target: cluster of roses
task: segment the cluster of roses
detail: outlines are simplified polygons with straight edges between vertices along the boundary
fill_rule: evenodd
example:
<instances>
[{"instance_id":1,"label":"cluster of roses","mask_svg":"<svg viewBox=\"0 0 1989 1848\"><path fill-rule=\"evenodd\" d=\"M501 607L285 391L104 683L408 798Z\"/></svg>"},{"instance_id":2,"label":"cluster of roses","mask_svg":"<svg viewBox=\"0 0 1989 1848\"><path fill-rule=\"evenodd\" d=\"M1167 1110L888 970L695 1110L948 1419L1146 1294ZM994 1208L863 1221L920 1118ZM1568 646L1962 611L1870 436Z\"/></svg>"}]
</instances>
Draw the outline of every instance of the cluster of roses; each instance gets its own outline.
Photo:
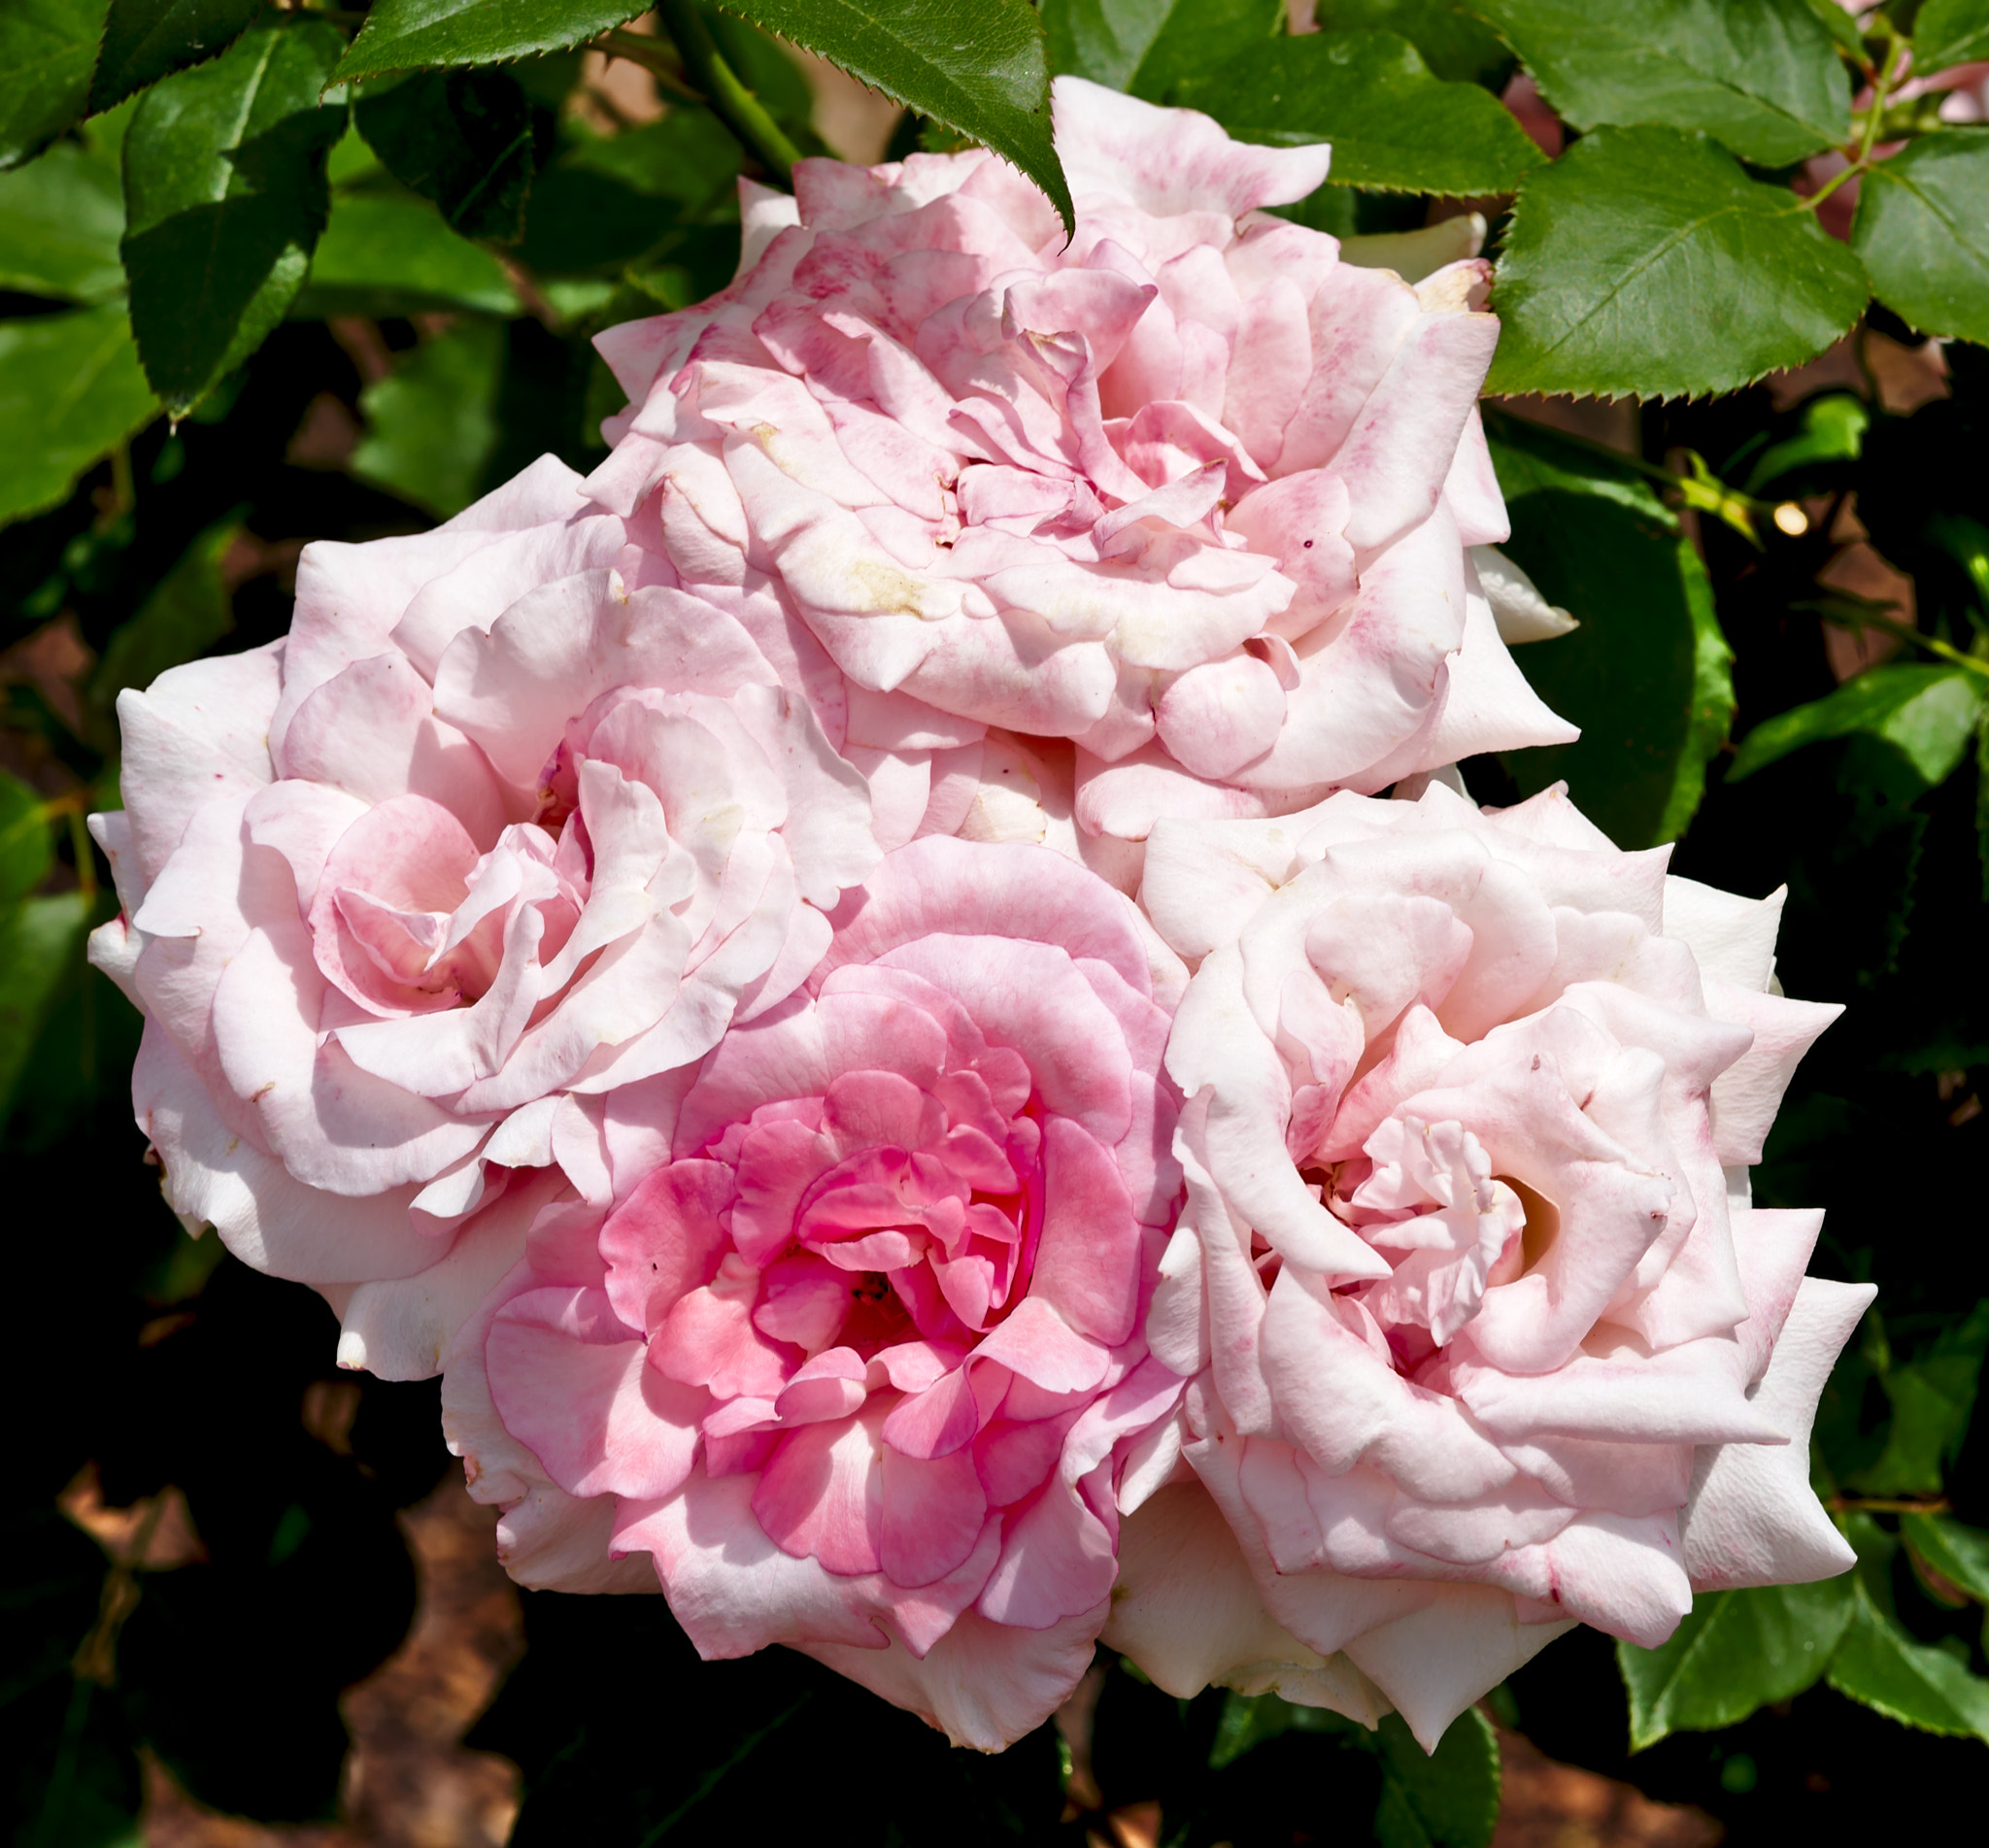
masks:
<instances>
[{"instance_id":1,"label":"cluster of roses","mask_svg":"<svg viewBox=\"0 0 1989 1848\"><path fill-rule=\"evenodd\" d=\"M1265 211L1322 184L1328 151L1233 145L1211 121L1062 80L1056 130L1079 213L1070 242L1042 195L986 152L797 168L792 199L747 187L742 271L715 300L601 338L631 403L587 480L549 459L432 533L305 552L287 638L175 670L121 703L125 810L94 819L124 907L92 950L147 1014L134 1098L175 1209L253 1265L317 1287L341 1316L340 1361L396 1379L442 1375L446 1428L521 1583L579 1591L656 1591L708 1658L790 1644L983 1749L1017 1739L1068 1697L1101 1638L1182 1696L1214 1682L1375 1719L1394 1706L1432 1748L1451 1718L1575 1621L1656 1645L1704 1589L1817 1578L1851 1560L1806 1482L1806 1435L1820 1385L1869 1293L1804 1277L1819 1216L1751 1207L1747 1178L1794 1061L1836 1010L1782 998L1771 977L1778 900L1745 901L1666 874L1666 853L1621 853L1556 790L1500 813L1463 799L1457 758L1566 738L1505 652L1557 621L1493 546L1507 528L1474 405L1497 333L1475 258L1408 283Z\"/></svg>"}]
</instances>

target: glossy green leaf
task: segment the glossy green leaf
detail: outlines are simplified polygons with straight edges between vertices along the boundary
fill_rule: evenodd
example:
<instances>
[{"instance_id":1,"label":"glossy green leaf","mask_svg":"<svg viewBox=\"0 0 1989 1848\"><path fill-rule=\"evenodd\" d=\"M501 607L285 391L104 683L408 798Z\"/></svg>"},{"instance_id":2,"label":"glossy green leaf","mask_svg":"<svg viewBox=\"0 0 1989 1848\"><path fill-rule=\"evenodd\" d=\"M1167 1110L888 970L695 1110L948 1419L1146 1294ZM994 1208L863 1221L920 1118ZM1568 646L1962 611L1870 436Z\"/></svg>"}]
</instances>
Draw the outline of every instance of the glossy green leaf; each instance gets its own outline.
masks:
<instances>
[{"instance_id":1,"label":"glossy green leaf","mask_svg":"<svg viewBox=\"0 0 1989 1848\"><path fill-rule=\"evenodd\" d=\"M108 110L160 79L214 57L234 41L264 9L264 0L111 0L100 52L90 85L88 108L93 113Z\"/></svg>"},{"instance_id":2,"label":"glossy green leaf","mask_svg":"<svg viewBox=\"0 0 1989 1848\"><path fill-rule=\"evenodd\" d=\"M644 197L672 201L692 214L714 211L731 212L741 161L739 144L708 111L686 107L649 123L611 136L579 142L561 158L560 169L603 175Z\"/></svg>"},{"instance_id":3,"label":"glossy green leaf","mask_svg":"<svg viewBox=\"0 0 1989 1848\"><path fill-rule=\"evenodd\" d=\"M142 371L123 306L111 304L47 317L0 321L0 426L7 434L0 451L0 524L65 500L81 473L152 420L158 408Z\"/></svg>"},{"instance_id":4,"label":"glossy green leaf","mask_svg":"<svg viewBox=\"0 0 1989 1848\"><path fill-rule=\"evenodd\" d=\"M84 115L109 0L8 0L0 9L0 170L27 158Z\"/></svg>"},{"instance_id":5,"label":"glossy green leaf","mask_svg":"<svg viewBox=\"0 0 1989 1848\"><path fill-rule=\"evenodd\" d=\"M30 898L0 915L0 1124L10 1115L21 1075L59 986L79 956L89 922L88 902L80 890Z\"/></svg>"},{"instance_id":6,"label":"glossy green leaf","mask_svg":"<svg viewBox=\"0 0 1989 1848\"><path fill-rule=\"evenodd\" d=\"M1476 83L1493 89L1501 88L1514 67L1513 55L1466 0L1318 0L1313 13L1320 30L1380 29L1399 33L1414 44L1433 73L1446 81Z\"/></svg>"},{"instance_id":7,"label":"glossy green leaf","mask_svg":"<svg viewBox=\"0 0 1989 1848\"><path fill-rule=\"evenodd\" d=\"M1727 775L1736 782L1806 744L1857 734L1879 737L1899 752L1926 787L1935 787L1952 773L1966 751L1980 708L1985 681L1959 666L1908 663L1871 668L1823 698L1779 714L1754 727L1742 741Z\"/></svg>"},{"instance_id":8,"label":"glossy green leaf","mask_svg":"<svg viewBox=\"0 0 1989 1848\"><path fill-rule=\"evenodd\" d=\"M376 317L455 309L503 316L522 312L522 304L500 262L490 252L452 232L430 203L405 194L360 192L337 197L293 313L306 319L354 313Z\"/></svg>"},{"instance_id":9,"label":"glossy green leaf","mask_svg":"<svg viewBox=\"0 0 1989 1848\"><path fill-rule=\"evenodd\" d=\"M1805 0L1811 11L1823 23L1841 51L1862 61L1865 55L1857 18L1835 0Z\"/></svg>"},{"instance_id":10,"label":"glossy green leaf","mask_svg":"<svg viewBox=\"0 0 1989 1848\"><path fill-rule=\"evenodd\" d=\"M301 285L328 210L324 156L345 127L345 103L320 101L345 41L335 28L303 16L269 16L216 59L166 79L145 94L125 137L124 167L128 228L121 248L131 284L132 320L148 375L170 410L182 413L250 354L279 322Z\"/></svg>"},{"instance_id":11,"label":"glossy green leaf","mask_svg":"<svg viewBox=\"0 0 1989 1848\"><path fill-rule=\"evenodd\" d=\"M1760 1706L1791 1698L1821 1677L1853 1616L1854 1581L1848 1575L1816 1583L1698 1594L1692 1609L1667 1642L1653 1650L1619 1641L1616 1655L1630 1702L1632 1750L1638 1752L1676 1730L1710 1730L1736 1724Z\"/></svg>"},{"instance_id":12,"label":"glossy green leaf","mask_svg":"<svg viewBox=\"0 0 1989 1848\"><path fill-rule=\"evenodd\" d=\"M1503 549L1532 578L1550 602L1569 610L1582 625L1570 634L1516 651L1514 657L1541 698L1583 730L1575 743L1511 754L1506 763L1526 795L1565 778L1584 812L1625 848L1641 848L1677 836L1699 805L1706 763L1724 742L1733 710L1730 654L1716 618L1702 563L1673 516L1632 469L1510 418L1500 420L1492 452L1511 516L1513 535Z\"/></svg>"},{"instance_id":13,"label":"glossy green leaf","mask_svg":"<svg viewBox=\"0 0 1989 1848\"><path fill-rule=\"evenodd\" d=\"M1228 59L1252 39L1266 39L1283 23L1283 0L1267 5L1264 0L1045 0L1041 10L1051 68L1055 73L1069 73L1151 100L1162 100L1174 84Z\"/></svg>"},{"instance_id":14,"label":"glossy green leaf","mask_svg":"<svg viewBox=\"0 0 1989 1848\"><path fill-rule=\"evenodd\" d=\"M1989 58L1989 0L1927 0L1913 19L1913 72L1922 76L1964 62Z\"/></svg>"},{"instance_id":15,"label":"glossy green leaf","mask_svg":"<svg viewBox=\"0 0 1989 1848\"><path fill-rule=\"evenodd\" d=\"M1866 305L1868 283L1856 257L1825 234L1786 189L1754 181L1729 155L1704 139L1659 127L1597 128L1553 164L1536 169L1520 188L1492 300L1503 328L1487 386L1490 391L1658 398L1730 390L1815 355L1850 327Z\"/></svg>"},{"instance_id":16,"label":"glossy green leaf","mask_svg":"<svg viewBox=\"0 0 1989 1848\"><path fill-rule=\"evenodd\" d=\"M1365 31L1270 40L1245 50L1206 75L1178 84L1170 99L1206 112L1242 140L1282 145L1331 141L1332 184L1453 195L1494 194L1509 190L1542 155L1498 100L1473 84L1446 84L1433 77L1413 45L1395 33Z\"/></svg>"},{"instance_id":17,"label":"glossy green leaf","mask_svg":"<svg viewBox=\"0 0 1989 1848\"><path fill-rule=\"evenodd\" d=\"M1939 1494L1968 1434L1985 1354L1989 1354L1989 1300L1978 1302L1965 1321L1945 1327L1911 1361L1888 1363L1880 1373L1880 1383L1892 1409L1882 1451L1874 1462L1845 1478L1846 1486L1866 1495L1891 1496Z\"/></svg>"},{"instance_id":18,"label":"glossy green leaf","mask_svg":"<svg viewBox=\"0 0 1989 1848\"><path fill-rule=\"evenodd\" d=\"M1804 0L1474 0L1474 10L1493 24L1533 72L1543 95L1568 121L1582 129L1608 124L1657 123L1708 133L1743 158L1765 166L1783 166L1847 139L1850 86L1834 38Z\"/></svg>"},{"instance_id":19,"label":"glossy green leaf","mask_svg":"<svg viewBox=\"0 0 1989 1848\"><path fill-rule=\"evenodd\" d=\"M11 906L30 894L46 877L54 859L50 822L42 793L10 773L0 769L0 906Z\"/></svg>"},{"instance_id":20,"label":"glossy green leaf","mask_svg":"<svg viewBox=\"0 0 1989 1848\"><path fill-rule=\"evenodd\" d=\"M1295 1704L1274 1694L1247 1696L1231 1692L1226 1695L1209 1758L1210 1768L1219 1770L1240 1759L1258 1745L1290 1731L1346 1732L1353 1724L1332 1710Z\"/></svg>"},{"instance_id":21,"label":"glossy green leaf","mask_svg":"<svg viewBox=\"0 0 1989 1848\"><path fill-rule=\"evenodd\" d=\"M205 654L234 629L232 603L223 569L224 558L242 529L239 517L232 515L200 532L131 618L113 631L88 684L87 696L107 745L116 739L113 718L118 693L129 688L144 689L165 671Z\"/></svg>"},{"instance_id":22,"label":"glossy green leaf","mask_svg":"<svg viewBox=\"0 0 1989 1848\"><path fill-rule=\"evenodd\" d=\"M336 72L337 81L351 82L399 71L498 63L577 46L647 10L626 0L378 0Z\"/></svg>"},{"instance_id":23,"label":"glossy green leaf","mask_svg":"<svg viewBox=\"0 0 1989 1848\"><path fill-rule=\"evenodd\" d=\"M420 74L360 94L354 109L357 129L394 178L436 204L448 225L464 235L514 242L522 235L526 199L534 170L531 109L523 88L509 73L489 69Z\"/></svg>"},{"instance_id":24,"label":"glossy green leaf","mask_svg":"<svg viewBox=\"0 0 1989 1848\"><path fill-rule=\"evenodd\" d=\"M1874 163L1864 176L1851 241L1880 300L1924 333L1989 342L1989 127L1947 128L1914 140L1890 159Z\"/></svg>"},{"instance_id":25,"label":"glossy green leaf","mask_svg":"<svg viewBox=\"0 0 1989 1848\"><path fill-rule=\"evenodd\" d=\"M471 322L426 342L402 357L391 374L366 386L359 403L368 430L348 464L354 476L444 519L471 503L499 437L495 412L504 360L505 337L501 323Z\"/></svg>"},{"instance_id":26,"label":"glossy green leaf","mask_svg":"<svg viewBox=\"0 0 1989 1848\"><path fill-rule=\"evenodd\" d=\"M1958 1590L1977 1602L1989 1603L1989 1533L1948 1516L1912 1513L1901 1517L1901 1535L1910 1552Z\"/></svg>"},{"instance_id":27,"label":"glossy green leaf","mask_svg":"<svg viewBox=\"0 0 1989 1848\"><path fill-rule=\"evenodd\" d=\"M1068 187L1052 145L1048 65L1041 23L1028 0L733 0L725 9L829 60L878 91L1004 156L1046 192L1069 227L1074 221Z\"/></svg>"},{"instance_id":28,"label":"glossy green leaf","mask_svg":"<svg viewBox=\"0 0 1989 1848\"><path fill-rule=\"evenodd\" d=\"M1498 1743L1491 1724L1474 1708L1466 1708L1446 1730L1434 1753L1427 1755L1398 1714L1386 1715L1377 1733L1384 1769L1383 1792L1374 1819L1374 1835L1381 1848L1484 1848L1491 1842L1500 1811L1500 1772Z\"/></svg>"},{"instance_id":29,"label":"glossy green leaf","mask_svg":"<svg viewBox=\"0 0 1989 1848\"><path fill-rule=\"evenodd\" d=\"M118 247L124 227L121 184L116 155L63 142L21 169L0 175L0 287L53 298L88 303L101 302L122 292L125 280Z\"/></svg>"},{"instance_id":30,"label":"glossy green leaf","mask_svg":"<svg viewBox=\"0 0 1989 1848\"><path fill-rule=\"evenodd\" d=\"M1828 1669L1829 1686L1897 1721L1931 1732L1975 1737L1989 1743L1989 1681L1971 1673L1964 1663L1940 1648L1918 1643L1877 1606L1859 1583L1850 1623Z\"/></svg>"},{"instance_id":31,"label":"glossy green leaf","mask_svg":"<svg viewBox=\"0 0 1989 1848\"><path fill-rule=\"evenodd\" d=\"M1751 497L1783 484L1800 488L1802 477L1832 464L1856 462L1862 451L1864 434L1871 424L1871 412L1864 400L1847 391L1831 391L1808 400L1801 409L1799 428L1790 436L1766 447L1754 458L1740 488Z\"/></svg>"}]
</instances>

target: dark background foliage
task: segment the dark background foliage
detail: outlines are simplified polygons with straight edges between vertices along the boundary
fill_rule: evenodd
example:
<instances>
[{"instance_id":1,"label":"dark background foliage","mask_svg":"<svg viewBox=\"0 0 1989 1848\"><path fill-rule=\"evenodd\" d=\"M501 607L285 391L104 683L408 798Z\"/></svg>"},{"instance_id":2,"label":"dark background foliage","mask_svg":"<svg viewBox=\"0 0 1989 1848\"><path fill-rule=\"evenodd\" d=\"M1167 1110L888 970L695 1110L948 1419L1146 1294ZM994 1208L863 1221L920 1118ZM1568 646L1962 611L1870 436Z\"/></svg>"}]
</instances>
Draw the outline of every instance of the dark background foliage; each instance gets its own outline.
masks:
<instances>
[{"instance_id":1,"label":"dark background foliage","mask_svg":"<svg viewBox=\"0 0 1989 1848\"><path fill-rule=\"evenodd\" d=\"M731 275L740 172L773 183L821 143L809 82L760 26L821 51L904 103L892 152L987 140L1060 194L1041 101L1052 69L1202 107L1250 138L1334 141L1334 182L1291 213L1400 264L1403 247L1360 244L1478 210L1490 219L1504 337L1495 387L1565 394L1487 410L1520 562L1583 626L1519 657L1583 743L1465 769L1479 799L1505 802L1559 777L1624 847L1675 839L1674 870L1752 895L1789 888L1780 974L1789 992L1849 1003L1799 1075L1755 1183L1764 1203L1829 1208L1816 1269L1881 1289L1824 1398L1813 1469L1862 1562L1832 1586L1705 1596L1670 1646L1645 1653L1582 1630L1554 1645L1424 1757L1393 1719L1374 1735L1269 1697L1172 1700L1101 1655L1091 1723L979 1759L790 1652L700 1665L657 1600L524 1596L525 1655L469 1738L519 1764L524 1796L514 1841L624 1844L841 1832L881 1842L1080 1839L1153 1803L1163 1841L1485 1843L1500 1798L1494 1720L1548 1754L1711 1812L1736 1839L1873 1832L1899 1814L1970 1813L1989 1740L1989 1437L1971 1416L1989 1330L1989 1252L1978 1178L1989 1156L1983 694L1989 672L1989 130L1942 122L1935 96L1900 95L1909 33L1923 73L1989 52L1989 6L1907 0L1853 23L1827 0L1321 0L1321 38L1290 39L1261 0L900 0L861 13L823 0L665 6L653 33L614 0L381 0L369 10L275 11L249 0L15 0L1 14L0 361L0 1133L13 1191L5 1391L15 1440L0 1497L0 1804L17 1838L46 1848L142 1840L143 1754L213 1807L277 1823L336 1814L348 1736L338 1697L402 1644L418 1592L400 1515L445 1479L434 1388L334 1374L334 1319L317 1298L186 1238L161 1201L126 1101L137 1017L81 953L117 902L81 820L117 800L116 693L182 660L280 636L301 544L419 530L550 451L586 470L621 399L588 343L603 324L696 300ZM1826 237L1813 154L1836 146L1864 168L1858 209ZM134 1509L114 1558L70 1514ZM1662 247L1720 285L1700 300L1686 271L1622 259Z\"/></svg>"}]
</instances>

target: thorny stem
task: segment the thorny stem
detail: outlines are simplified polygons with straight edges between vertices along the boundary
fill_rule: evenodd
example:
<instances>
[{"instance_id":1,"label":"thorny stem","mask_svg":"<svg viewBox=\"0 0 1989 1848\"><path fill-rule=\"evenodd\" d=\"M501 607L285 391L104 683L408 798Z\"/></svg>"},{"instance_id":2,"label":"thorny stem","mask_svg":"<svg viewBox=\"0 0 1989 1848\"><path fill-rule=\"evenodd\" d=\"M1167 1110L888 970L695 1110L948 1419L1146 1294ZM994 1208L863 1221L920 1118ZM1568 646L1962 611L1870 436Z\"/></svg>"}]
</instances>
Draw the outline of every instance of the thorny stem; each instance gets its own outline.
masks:
<instances>
[{"instance_id":1,"label":"thorny stem","mask_svg":"<svg viewBox=\"0 0 1989 1848\"><path fill-rule=\"evenodd\" d=\"M706 102L780 184L789 184L792 167L803 156L754 93L735 74L722 54L703 17L689 0L663 0L657 10L659 19L681 54L688 73L702 91Z\"/></svg>"},{"instance_id":2,"label":"thorny stem","mask_svg":"<svg viewBox=\"0 0 1989 1848\"><path fill-rule=\"evenodd\" d=\"M1890 91L1900 72L1908 46L1905 40L1895 39L1889 48L1882 67L1871 71L1873 95L1860 121L1856 151L1845 168L1798 204L1798 209L1814 213L1836 190L1870 168L1872 149L1876 145Z\"/></svg>"},{"instance_id":3,"label":"thorny stem","mask_svg":"<svg viewBox=\"0 0 1989 1848\"><path fill-rule=\"evenodd\" d=\"M1679 491L1690 505L1725 516L1721 503L1743 509L1751 517L1770 514L1771 506L1737 491L1709 474L1697 478L1568 431L1554 427L1552 434L1557 440L1638 473L1648 479ZM1495 429L1500 421L1527 421L1500 409L1496 404L1481 401L1481 413L1492 420Z\"/></svg>"},{"instance_id":4,"label":"thorny stem","mask_svg":"<svg viewBox=\"0 0 1989 1848\"><path fill-rule=\"evenodd\" d=\"M1952 645L1867 607L1850 607L1850 600L1840 595L1830 599L1797 604L1791 607L1809 610L1836 625L1856 630L1871 626L1924 650L1985 680L1989 680L1989 661L1958 649Z\"/></svg>"}]
</instances>

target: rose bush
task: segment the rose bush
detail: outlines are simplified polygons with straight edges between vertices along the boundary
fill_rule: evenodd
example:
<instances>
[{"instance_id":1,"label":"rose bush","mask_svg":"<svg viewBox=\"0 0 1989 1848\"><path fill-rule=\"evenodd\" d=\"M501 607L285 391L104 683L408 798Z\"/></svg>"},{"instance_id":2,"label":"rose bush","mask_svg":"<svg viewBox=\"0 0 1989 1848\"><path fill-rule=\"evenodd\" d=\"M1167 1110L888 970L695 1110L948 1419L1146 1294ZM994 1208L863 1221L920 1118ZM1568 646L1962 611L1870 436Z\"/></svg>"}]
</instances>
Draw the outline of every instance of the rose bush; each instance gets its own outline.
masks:
<instances>
[{"instance_id":1,"label":"rose bush","mask_svg":"<svg viewBox=\"0 0 1989 1848\"><path fill-rule=\"evenodd\" d=\"M793 198L749 189L743 269L731 287L691 310L611 329L596 343L631 400L589 491L625 515L656 502L670 567L687 587L794 610L853 683L848 738L908 839L943 751L931 830L956 827L987 727L1024 736L1070 785L1081 846L1110 873L1136 877L1136 863L1098 840L1140 841L1160 814L1281 814L1341 786L1366 790L1477 752L1571 738L1512 667L1470 554L1508 531L1474 404L1499 328L1482 307L1490 266L1456 260L1417 284L1339 260L1335 240L1262 210L1304 197L1326 177L1329 150L1234 143L1205 116L1154 107L1066 76L1055 84L1057 143L1077 205L1071 241L1043 194L985 150L867 168L811 159L795 167Z\"/></svg>"},{"instance_id":2,"label":"rose bush","mask_svg":"<svg viewBox=\"0 0 1989 1848\"><path fill-rule=\"evenodd\" d=\"M124 810L93 819L117 877L122 915L94 934L90 952L147 1015L133 1098L175 1209L257 1267L318 1286L345 1317L341 1360L395 1378L432 1374L455 1323L512 1262L528 1215L497 1196L597 1117L600 1093L701 1058L731 1021L767 1010L795 989L828 943L827 910L877 862L867 791L797 692L787 644L660 581L642 528L590 502L572 473L550 457L435 532L304 550L291 632L269 647L185 665L119 700Z\"/></svg>"},{"instance_id":3,"label":"rose bush","mask_svg":"<svg viewBox=\"0 0 1989 1848\"><path fill-rule=\"evenodd\" d=\"M541 1212L524 1258L461 1331L444 1373L445 1423L478 1497L504 1507L499 1549L521 1582L572 1590L663 1589L678 1620L707 1659L789 1643L926 1717L959 1742L995 1750L1045 1720L1088 1668L1115 1581L1116 1500L1143 1435L1172 1409L1183 1382L1148 1356L1141 1327L1181 1184L1171 1146L1177 1100L1160 1066L1180 967L1146 937L1130 903L1097 877L1042 847L929 840L897 851L833 914L834 937L799 993L727 1032L702 1063L616 1089L605 1097L593 1167L568 1159L585 1198Z\"/></svg>"},{"instance_id":4,"label":"rose bush","mask_svg":"<svg viewBox=\"0 0 1989 1848\"><path fill-rule=\"evenodd\" d=\"M1775 992L1772 951L1781 897L1749 902L1666 874L1667 850L1620 853L1555 790L1503 812L1480 812L1436 782L1414 803L1341 794L1283 823L1161 823L1150 841L1141 897L1164 938L1198 966L1176 1018L1166 1062L1187 1100L1176 1144L1189 1189L1148 1326L1154 1355L1194 1378L1177 1429L1193 1484L1171 1483L1128 1521L1123 1598L1107 1635L1167 1690L1190 1695L1211 1680L1332 1706L1370 1721L1393 1704L1432 1749L1450 1720L1576 1619L1649 1648L1667 1639L1700 1590L1824 1578L1849 1566L1852 1553L1808 1488L1808 1429L1825 1375L1872 1291L1803 1276L1821 1214L1752 1208L1747 1179L1796 1059L1837 1011Z\"/></svg>"}]
</instances>

